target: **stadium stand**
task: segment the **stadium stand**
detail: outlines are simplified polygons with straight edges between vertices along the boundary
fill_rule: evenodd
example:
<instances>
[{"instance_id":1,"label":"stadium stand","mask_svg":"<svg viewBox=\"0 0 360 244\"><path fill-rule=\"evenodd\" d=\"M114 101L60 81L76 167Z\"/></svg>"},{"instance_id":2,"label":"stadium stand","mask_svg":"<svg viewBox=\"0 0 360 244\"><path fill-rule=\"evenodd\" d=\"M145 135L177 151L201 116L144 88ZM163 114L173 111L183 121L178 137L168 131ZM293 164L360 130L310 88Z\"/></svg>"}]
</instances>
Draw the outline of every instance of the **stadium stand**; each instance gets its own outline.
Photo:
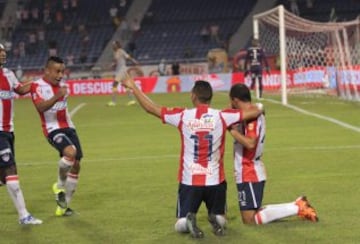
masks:
<instances>
[{"instance_id":1,"label":"stadium stand","mask_svg":"<svg viewBox=\"0 0 360 244\"><path fill-rule=\"evenodd\" d=\"M27 11L30 17L26 19L19 20L14 32L11 42L15 52L9 52L8 67L15 67L20 65L25 69L29 69L41 67L51 51L63 57L73 56L74 63L74 67L82 67L90 66L98 58L107 42L112 36L114 32L114 20L110 18L109 9L114 5L118 6L119 1L111 0L99 0L93 1L77 0L77 8L71 8L70 1L52 1L30 0L18 6L18 10L23 12ZM45 39L42 41L37 40L35 44L30 44L30 36L35 33L37 37L39 29L43 29ZM118 8L117 16L120 18L124 16L131 2L127 0L127 5L122 8ZM31 12L36 8L40 16L38 20L31 18ZM22 55L19 46L25 45L25 55ZM63 2L69 2L68 9L64 8ZM50 51L53 46L54 50ZM46 17L48 13L50 17Z\"/></svg>"},{"instance_id":2,"label":"stadium stand","mask_svg":"<svg viewBox=\"0 0 360 244\"><path fill-rule=\"evenodd\" d=\"M181 0L174 0L170 1L164 0L153 0L148 12L151 18L145 18L141 27L141 34L135 41L137 49L137 59L144 64L148 61L154 61L158 62L163 58L170 60L174 59L201 60L205 60L208 50L219 47L226 47L226 42L229 38L237 29L255 3L255 1L245 0L240 4L237 0L217 1L211 1L203 0L191 1L191 4L186 4L186 2ZM219 38L212 38L207 42L201 39L200 32L203 27L211 28L212 25L218 26L219 33Z\"/></svg>"},{"instance_id":3,"label":"stadium stand","mask_svg":"<svg viewBox=\"0 0 360 244\"><path fill-rule=\"evenodd\" d=\"M329 20L336 21L347 21L355 19L360 13L360 1L354 0L295 0L298 6L299 12L301 17L304 18L316 21L324 22L328 22ZM287 0L279 0L278 3L284 5L285 8L291 11L291 1Z\"/></svg>"}]
</instances>

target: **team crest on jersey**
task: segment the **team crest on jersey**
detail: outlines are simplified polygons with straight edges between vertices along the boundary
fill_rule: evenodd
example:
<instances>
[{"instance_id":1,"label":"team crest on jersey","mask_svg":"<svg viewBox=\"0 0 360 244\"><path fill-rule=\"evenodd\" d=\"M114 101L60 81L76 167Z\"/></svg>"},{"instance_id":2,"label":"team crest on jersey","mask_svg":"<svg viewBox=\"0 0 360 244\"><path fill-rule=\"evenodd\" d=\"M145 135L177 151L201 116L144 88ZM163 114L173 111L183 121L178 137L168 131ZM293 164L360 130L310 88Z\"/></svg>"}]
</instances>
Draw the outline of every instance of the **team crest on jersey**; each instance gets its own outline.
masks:
<instances>
[{"instance_id":1,"label":"team crest on jersey","mask_svg":"<svg viewBox=\"0 0 360 244\"><path fill-rule=\"evenodd\" d=\"M2 155L1 154L2 159L4 162L8 162L10 159L10 153L6 153Z\"/></svg>"},{"instance_id":2,"label":"team crest on jersey","mask_svg":"<svg viewBox=\"0 0 360 244\"><path fill-rule=\"evenodd\" d=\"M202 115L200 119L192 119L185 122L186 127L193 131L197 132L202 131L211 131L215 129L215 121L213 117L213 115L207 114L203 115Z\"/></svg>"},{"instance_id":3,"label":"team crest on jersey","mask_svg":"<svg viewBox=\"0 0 360 244\"><path fill-rule=\"evenodd\" d=\"M63 139L63 137L61 136L57 136L59 137L55 138L55 142L58 144L62 143Z\"/></svg>"}]
</instances>

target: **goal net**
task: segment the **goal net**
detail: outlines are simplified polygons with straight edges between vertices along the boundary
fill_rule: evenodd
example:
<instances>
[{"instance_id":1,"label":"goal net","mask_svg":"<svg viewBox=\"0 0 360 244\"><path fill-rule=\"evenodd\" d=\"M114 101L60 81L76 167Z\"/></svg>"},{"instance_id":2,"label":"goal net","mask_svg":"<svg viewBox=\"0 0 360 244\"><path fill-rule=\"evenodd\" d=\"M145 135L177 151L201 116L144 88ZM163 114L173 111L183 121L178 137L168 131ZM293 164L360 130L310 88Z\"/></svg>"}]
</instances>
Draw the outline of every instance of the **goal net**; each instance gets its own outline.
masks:
<instances>
[{"instance_id":1,"label":"goal net","mask_svg":"<svg viewBox=\"0 0 360 244\"><path fill-rule=\"evenodd\" d=\"M287 104L287 95L295 93L307 94L314 92L332 93L344 99L360 101L359 95L360 87L360 18L347 22L317 22L304 19L287 11L282 5L273 9L253 16L254 38L259 39L261 45L268 55L275 55L279 57L279 74L273 74L263 79L264 87L268 89L275 89L281 90L283 104Z\"/></svg>"}]
</instances>

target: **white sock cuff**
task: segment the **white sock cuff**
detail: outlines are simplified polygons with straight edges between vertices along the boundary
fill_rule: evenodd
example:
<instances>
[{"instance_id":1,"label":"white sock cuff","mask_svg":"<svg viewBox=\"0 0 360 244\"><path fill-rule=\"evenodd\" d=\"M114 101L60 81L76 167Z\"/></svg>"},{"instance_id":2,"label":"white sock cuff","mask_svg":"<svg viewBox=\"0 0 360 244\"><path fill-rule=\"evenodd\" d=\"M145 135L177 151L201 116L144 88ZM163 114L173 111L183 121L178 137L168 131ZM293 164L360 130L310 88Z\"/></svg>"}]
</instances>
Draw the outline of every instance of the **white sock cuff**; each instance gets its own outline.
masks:
<instances>
[{"instance_id":1,"label":"white sock cuff","mask_svg":"<svg viewBox=\"0 0 360 244\"><path fill-rule=\"evenodd\" d=\"M187 226L186 223L186 218L179 218L175 224L175 231L179 232L180 233L184 233L188 232Z\"/></svg>"},{"instance_id":2,"label":"white sock cuff","mask_svg":"<svg viewBox=\"0 0 360 244\"><path fill-rule=\"evenodd\" d=\"M59 167L62 168L67 168L71 167L74 163L74 161L68 160L70 159L64 156L59 160Z\"/></svg>"}]
</instances>

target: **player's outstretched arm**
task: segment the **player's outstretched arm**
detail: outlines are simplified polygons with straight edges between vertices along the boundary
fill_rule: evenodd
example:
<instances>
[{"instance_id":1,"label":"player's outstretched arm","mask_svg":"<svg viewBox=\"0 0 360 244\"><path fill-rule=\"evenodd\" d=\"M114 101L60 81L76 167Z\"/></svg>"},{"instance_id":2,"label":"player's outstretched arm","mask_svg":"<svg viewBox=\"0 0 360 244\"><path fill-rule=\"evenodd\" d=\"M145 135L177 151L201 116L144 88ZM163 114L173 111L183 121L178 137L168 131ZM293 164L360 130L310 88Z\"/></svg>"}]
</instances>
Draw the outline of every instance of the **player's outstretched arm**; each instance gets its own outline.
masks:
<instances>
[{"instance_id":1,"label":"player's outstretched arm","mask_svg":"<svg viewBox=\"0 0 360 244\"><path fill-rule=\"evenodd\" d=\"M147 112L155 116L160 118L161 116L161 106L160 106L156 104L145 94L137 87L133 80L133 79L130 78L122 81L122 85L126 87L127 88L132 90L133 94L136 98L143 109Z\"/></svg>"},{"instance_id":2,"label":"player's outstretched arm","mask_svg":"<svg viewBox=\"0 0 360 244\"><path fill-rule=\"evenodd\" d=\"M243 120L250 120L255 119L264 112L264 109L262 104L259 103L255 105L257 106L252 106L251 108L243 110Z\"/></svg>"}]
</instances>

